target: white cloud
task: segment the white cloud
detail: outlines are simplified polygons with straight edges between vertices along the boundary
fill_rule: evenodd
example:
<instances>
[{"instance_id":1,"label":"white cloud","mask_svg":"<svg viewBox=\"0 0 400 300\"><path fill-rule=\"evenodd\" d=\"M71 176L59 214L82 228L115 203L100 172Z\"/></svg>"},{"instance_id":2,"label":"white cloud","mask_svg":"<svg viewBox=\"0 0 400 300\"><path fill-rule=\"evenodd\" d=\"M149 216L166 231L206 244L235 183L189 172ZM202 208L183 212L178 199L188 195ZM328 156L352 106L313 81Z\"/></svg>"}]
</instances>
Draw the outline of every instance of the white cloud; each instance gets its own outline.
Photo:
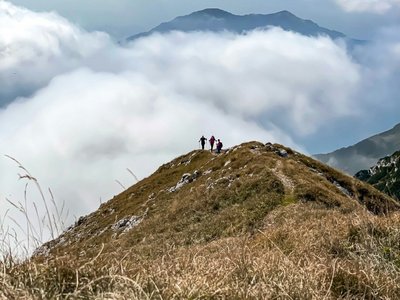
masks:
<instances>
[{"instance_id":1,"label":"white cloud","mask_svg":"<svg viewBox=\"0 0 400 300\"><path fill-rule=\"evenodd\" d=\"M78 28L54 13L34 13L26 9L15 6L5 1L0 1L0 102L0 107L9 102L19 95L29 95L38 88L44 86L56 75L73 69L80 66L83 60L90 57L110 43L108 36L102 33L88 33Z\"/></svg>"},{"instance_id":2,"label":"white cloud","mask_svg":"<svg viewBox=\"0 0 400 300\"><path fill-rule=\"evenodd\" d=\"M174 87L180 94L192 96L211 102L228 113L238 113L246 117L256 118L263 116L268 118L278 112L291 121L292 128L298 133L306 134L315 130L320 123L332 118L348 114L351 110L351 95L359 80L358 68L347 55L346 51L327 38L310 38L275 28L267 32L257 31L244 36L229 34L222 35L206 33L157 35L142 40L133 45L130 61L140 61L140 67L149 77L168 84L174 83Z\"/></svg>"},{"instance_id":3,"label":"white cloud","mask_svg":"<svg viewBox=\"0 0 400 300\"><path fill-rule=\"evenodd\" d=\"M43 187L51 187L58 203L65 202L72 216L85 214L97 208L100 196L105 201L121 190L115 178L130 186L134 180L125 169L129 168L143 178L162 163L196 147L198 138L203 134L221 137L225 145L229 146L249 140L273 141L300 148L294 141L318 131L320 126L353 114L360 103L353 97L360 80L360 69L347 54L346 50L325 37L313 38L277 29L249 33L245 36L232 34L196 33L187 34L176 32L165 35L155 35L138 40L125 47L112 44L105 34L85 32L55 14L37 13L0 1L0 52L4 59L0 64L1 90L7 95L18 99L0 110L0 128L1 153L8 154L20 160L40 181ZM24 182L17 180L15 163L5 158L0 158L0 201L7 197L14 201L23 199ZM29 201L39 203L36 192L28 193ZM8 206L2 204L0 212L3 216ZM26 88L33 94L24 98ZM16 73L16 78L9 77L9 73ZM1 28L14 28L4 32Z\"/></svg>"},{"instance_id":4,"label":"white cloud","mask_svg":"<svg viewBox=\"0 0 400 300\"><path fill-rule=\"evenodd\" d=\"M382 30L374 37L374 41L356 50L355 54L363 69L362 71L363 77L360 86L358 98L364 98L364 103L369 105L370 109L374 109L375 113L385 117L384 119L394 119L397 123L398 119L397 111L400 109L400 104L397 100L400 92L400 87L398 83L400 80L400 37L398 34L400 27L390 27Z\"/></svg>"},{"instance_id":5,"label":"white cloud","mask_svg":"<svg viewBox=\"0 0 400 300\"><path fill-rule=\"evenodd\" d=\"M400 0L335 0L345 11L352 12L369 12L376 13L380 14L385 13L392 9L400 7Z\"/></svg>"}]
</instances>

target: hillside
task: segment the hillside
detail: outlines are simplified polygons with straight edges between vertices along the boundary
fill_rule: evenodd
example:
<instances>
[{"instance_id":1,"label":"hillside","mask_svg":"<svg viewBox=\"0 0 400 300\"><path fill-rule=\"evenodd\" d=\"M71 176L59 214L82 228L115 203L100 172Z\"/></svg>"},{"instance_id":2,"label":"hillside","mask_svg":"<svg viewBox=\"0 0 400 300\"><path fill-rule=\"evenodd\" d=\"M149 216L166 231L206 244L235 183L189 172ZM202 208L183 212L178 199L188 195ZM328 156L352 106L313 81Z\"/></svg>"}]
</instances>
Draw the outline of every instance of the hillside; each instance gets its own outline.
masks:
<instances>
[{"instance_id":1,"label":"hillside","mask_svg":"<svg viewBox=\"0 0 400 300\"><path fill-rule=\"evenodd\" d=\"M119 236L121 231L130 232L129 239L117 239L120 247L130 247L132 242L139 243L146 235L146 244L151 236L157 244L159 239L182 245L203 243L218 238L231 236L259 229L265 216L280 205L298 202L311 202L322 207L350 210L360 203L373 213L380 214L399 208L399 204L365 185L291 150L278 145L267 147L256 142L235 147L223 155L217 156L206 151L194 151L163 166L152 175L100 207L98 211L79 220L75 226L57 240L45 246L53 253L88 250L115 236ZM289 157L283 158L274 152L284 149L290 153Z\"/></svg>"},{"instance_id":2,"label":"hillside","mask_svg":"<svg viewBox=\"0 0 400 300\"><path fill-rule=\"evenodd\" d=\"M389 156L385 157L379 160L376 165L367 170L363 170L356 173L355 177L372 185L379 190L395 198L396 199L400 199L400 150Z\"/></svg>"},{"instance_id":3,"label":"hillside","mask_svg":"<svg viewBox=\"0 0 400 300\"><path fill-rule=\"evenodd\" d=\"M49 298L61 297L65 298L176 299L239 299L282 298L287 299L400 298L400 248L398 241L400 237L399 204L370 186L281 145L251 142L234 147L219 155L205 151L193 151L162 166L153 174L102 205L97 211L80 219L57 239L42 246L29 261L5 271L5 278L14 278L1 287L4 295L18 297L27 296Z\"/></svg>"},{"instance_id":4,"label":"hillside","mask_svg":"<svg viewBox=\"0 0 400 300\"><path fill-rule=\"evenodd\" d=\"M313 156L320 161L338 169L342 170L347 173L353 175L358 171L367 169L376 164L379 159L391 154L400 149L400 124L397 124L396 126L389 130L365 139L354 145L344 148L339 149L333 152L325 154L317 154Z\"/></svg>"},{"instance_id":5,"label":"hillside","mask_svg":"<svg viewBox=\"0 0 400 300\"><path fill-rule=\"evenodd\" d=\"M293 31L305 35L310 36L327 35L333 39L342 38L347 39L343 33L325 28L321 27L317 24L310 20L304 20L287 11L282 11L270 14L261 14L235 15L219 9L214 8L210 8L188 14L190 15L180 16L168 22L163 23L146 32L131 36L127 40L132 40L155 33L167 33L175 30L184 32L199 31L211 31L216 32L225 31L229 31L241 34L255 29L263 29L269 26L276 26L288 31ZM352 44L362 43L362 41L348 39Z\"/></svg>"}]
</instances>

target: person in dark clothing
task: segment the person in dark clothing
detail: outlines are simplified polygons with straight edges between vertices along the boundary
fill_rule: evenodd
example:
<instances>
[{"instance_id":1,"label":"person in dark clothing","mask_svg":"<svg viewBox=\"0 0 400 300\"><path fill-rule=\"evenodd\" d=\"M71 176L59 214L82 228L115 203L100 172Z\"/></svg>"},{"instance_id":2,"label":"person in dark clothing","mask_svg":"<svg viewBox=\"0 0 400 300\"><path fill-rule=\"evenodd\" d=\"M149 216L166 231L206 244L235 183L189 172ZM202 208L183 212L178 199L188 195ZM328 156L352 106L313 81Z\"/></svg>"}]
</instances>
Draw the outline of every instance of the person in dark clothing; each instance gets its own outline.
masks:
<instances>
[{"instance_id":1,"label":"person in dark clothing","mask_svg":"<svg viewBox=\"0 0 400 300\"><path fill-rule=\"evenodd\" d=\"M221 153L221 152L223 145L221 141L220 140L219 138L218 140L216 148L217 146L217 153Z\"/></svg>"},{"instance_id":2,"label":"person in dark clothing","mask_svg":"<svg viewBox=\"0 0 400 300\"><path fill-rule=\"evenodd\" d=\"M199 142L201 143L202 150L204 150L205 144L207 140L204 136L204 135L200 138Z\"/></svg>"},{"instance_id":3,"label":"person in dark clothing","mask_svg":"<svg viewBox=\"0 0 400 300\"><path fill-rule=\"evenodd\" d=\"M210 145L211 149L211 153L213 151L215 140L215 136L214 138L213 134L209 140Z\"/></svg>"}]
</instances>

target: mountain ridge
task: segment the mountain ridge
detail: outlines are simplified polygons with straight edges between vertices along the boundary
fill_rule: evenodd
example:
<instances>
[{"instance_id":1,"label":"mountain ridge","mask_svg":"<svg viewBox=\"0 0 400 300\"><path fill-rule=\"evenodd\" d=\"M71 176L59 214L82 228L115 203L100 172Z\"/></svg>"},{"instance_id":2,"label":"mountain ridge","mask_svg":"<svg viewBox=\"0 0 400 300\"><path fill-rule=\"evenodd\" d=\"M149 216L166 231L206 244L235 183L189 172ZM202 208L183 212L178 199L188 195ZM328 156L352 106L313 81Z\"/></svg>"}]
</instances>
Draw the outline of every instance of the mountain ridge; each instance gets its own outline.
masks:
<instances>
[{"instance_id":1,"label":"mountain ridge","mask_svg":"<svg viewBox=\"0 0 400 300\"><path fill-rule=\"evenodd\" d=\"M342 38L353 44L363 43L365 41L347 38L346 35L340 32L321 27L316 23L310 20L302 19L287 10L283 10L275 13L267 14L256 14L236 15L218 8L207 8L202 10L190 13L189 15L179 16L168 22L164 22L148 31L136 34L127 38L127 42L156 33L165 33L176 30L185 32L198 31L210 31L217 32L226 30L241 34L256 29L263 29L270 26L276 26L286 30L297 32L301 34L310 36L327 35L333 39Z\"/></svg>"},{"instance_id":2,"label":"mountain ridge","mask_svg":"<svg viewBox=\"0 0 400 300\"><path fill-rule=\"evenodd\" d=\"M209 151L194 150L163 165L154 173L102 205L95 212L81 218L58 238L40 247L32 258L11 268L8 263L1 266L4 274L0 284L0 298L15 299L39 298L104 299L274 299L286 298L299 299L398 299L400 295L400 246L399 203L370 186L282 145L256 142L248 142L225 150L218 155Z\"/></svg>"},{"instance_id":3,"label":"mountain ridge","mask_svg":"<svg viewBox=\"0 0 400 300\"><path fill-rule=\"evenodd\" d=\"M339 169L349 174L353 175L358 171L367 169L374 165L381 158L392 154L400 149L400 123L395 125L392 129L376 134L350 146L341 148L329 153L323 154L315 154L314 157L322 162Z\"/></svg>"},{"instance_id":4,"label":"mountain ridge","mask_svg":"<svg viewBox=\"0 0 400 300\"><path fill-rule=\"evenodd\" d=\"M98 248L104 240L118 238L123 232L130 232L136 236L134 240L138 243L143 240L143 232L152 233L154 240L170 239L179 244L202 243L225 236L233 236L242 231L251 231L267 214L278 206L301 202L309 203L330 209L352 210L360 205L365 207L374 214L380 214L399 209L400 204L388 197L354 179L297 152L278 144L264 144L257 142L249 142L231 148L221 155L212 154L208 151L195 150L162 166L152 175L133 186L103 205L95 212L88 216L82 218L64 234L54 241L44 245L36 254L64 251L72 252L84 249L89 250L96 244ZM263 204L259 199L264 197L270 199ZM210 232L207 227L215 222ZM120 247L127 247L124 241ZM236 216L238 207L241 213ZM198 215L197 222L195 217L190 214ZM177 226L182 229L175 232ZM87 236L95 237L87 240Z\"/></svg>"}]
</instances>

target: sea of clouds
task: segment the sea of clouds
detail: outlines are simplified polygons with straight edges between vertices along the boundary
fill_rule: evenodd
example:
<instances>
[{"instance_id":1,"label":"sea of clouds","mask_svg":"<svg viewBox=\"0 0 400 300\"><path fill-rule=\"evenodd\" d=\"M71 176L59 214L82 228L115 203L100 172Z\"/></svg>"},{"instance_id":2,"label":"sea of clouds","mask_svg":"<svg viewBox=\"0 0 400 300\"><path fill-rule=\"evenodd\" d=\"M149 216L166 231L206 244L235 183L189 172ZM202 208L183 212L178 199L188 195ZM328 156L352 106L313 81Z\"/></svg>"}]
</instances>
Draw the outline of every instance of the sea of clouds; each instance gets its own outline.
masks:
<instances>
[{"instance_id":1,"label":"sea of clouds","mask_svg":"<svg viewBox=\"0 0 400 300\"><path fill-rule=\"evenodd\" d=\"M394 30L386 30L384 42L355 50L355 54L350 55L343 41L333 41L327 37L312 38L277 28L240 35L227 32L221 33L198 32L194 33L173 32L165 35L156 34L124 45L117 44L105 33L85 31L54 13L37 13L0 0L0 216L1 220L0 241L8 241L14 230L21 237L26 225L23 216L10 203L22 203L35 224L44 221L35 217L37 208L40 217L45 211L40 196L32 181L18 178L26 173L8 155L16 159L40 182L46 198L50 197L49 187L59 208L64 204L69 213L65 220L67 226L80 216L90 212L122 190L121 184L127 187L135 183L135 179L126 169L132 170L139 179L147 176L159 166L175 157L198 147L198 140L201 135L214 135L223 140L225 147L251 140L278 142L305 152L301 140L312 135L318 135L321 127L345 119L363 116L379 105L384 98L388 110L398 108L397 102L387 100L397 93L396 86L400 63L400 42L393 38ZM385 96L378 101L372 91L385 91ZM30 183L24 198L26 182ZM43 239L48 239L48 233L43 232Z\"/></svg>"}]
</instances>

